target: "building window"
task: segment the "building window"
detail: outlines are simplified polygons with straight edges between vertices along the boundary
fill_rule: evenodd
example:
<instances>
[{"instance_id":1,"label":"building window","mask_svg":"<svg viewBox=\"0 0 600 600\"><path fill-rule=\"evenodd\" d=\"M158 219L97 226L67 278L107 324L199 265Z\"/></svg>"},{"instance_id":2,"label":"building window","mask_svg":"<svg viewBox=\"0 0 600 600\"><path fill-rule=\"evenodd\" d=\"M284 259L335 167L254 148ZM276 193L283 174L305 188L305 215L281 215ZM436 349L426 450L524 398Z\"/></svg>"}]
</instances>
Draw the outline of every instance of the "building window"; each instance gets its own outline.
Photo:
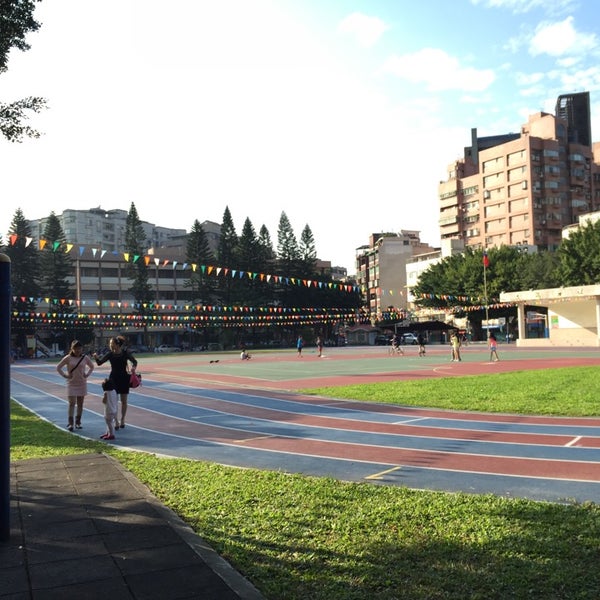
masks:
<instances>
[{"instance_id":1,"label":"building window","mask_svg":"<svg viewBox=\"0 0 600 600\"><path fill-rule=\"evenodd\" d=\"M551 158L556 158L556 160L559 156L559 152L557 150L549 149L544 149L543 154L544 157Z\"/></svg>"}]
</instances>

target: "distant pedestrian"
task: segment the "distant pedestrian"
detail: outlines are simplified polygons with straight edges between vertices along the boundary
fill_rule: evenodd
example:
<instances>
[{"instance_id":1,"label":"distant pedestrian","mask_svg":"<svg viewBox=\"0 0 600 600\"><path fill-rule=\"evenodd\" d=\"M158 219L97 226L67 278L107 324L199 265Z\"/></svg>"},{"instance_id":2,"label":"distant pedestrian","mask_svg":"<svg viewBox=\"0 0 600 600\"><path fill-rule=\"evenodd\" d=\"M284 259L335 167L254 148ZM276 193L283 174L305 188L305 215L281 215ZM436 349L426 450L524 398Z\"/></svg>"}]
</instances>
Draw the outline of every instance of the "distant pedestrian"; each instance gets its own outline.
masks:
<instances>
[{"instance_id":1,"label":"distant pedestrian","mask_svg":"<svg viewBox=\"0 0 600 600\"><path fill-rule=\"evenodd\" d=\"M419 345L419 355L420 357L425 356L425 351L426 353L425 346L425 339L423 335L424 334L419 333L417 337L417 341Z\"/></svg>"},{"instance_id":2,"label":"distant pedestrian","mask_svg":"<svg viewBox=\"0 0 600 600\"><path fill-rule=\"evenodd\" d=\"M321 337L319 335L316 340L317 351L318 353L318 357L322 357L323 345L323 341Z\"/></svg>"},{"instance_id":3,"label":"distant pedestrian","mask_svg":"<svg viewBox=\"0 0 600 600\"><path fill-rule=\"evenodd\" d=\"M490 351L490 361L497 362L499 359L497 352L497 340L494 334L490 332L488 339L488 343Z\"/></svg>"},{"instance_id":4,"label":"distant pedestrian","mask_svg":"<svg viewBox=\"0 0 600 600\"><path fill-rule=\"evenodd\" d=\"M88 355L83 353L83 346L81 342L77 340L73 340L68 354L63 357L56 367L58 373L67 380L68 420L67 429L72 432L74 427L78 429L83 428L81 423L83 408L84 398L87 393L87 380L94 369L94 364Z\"/></svg>"},{"instance_id":5,"label":"distant pedestrian","mask_svg":"<svg viewBox=\"0 0 600 600\"><path fill-rule=\"evenodd\" d=\"M240 355L240 359L243 360L249 360L251 359L251 355L247 352L246 348L243 345Z\"/></svg>"},{"instance_id":6,"label":"distant pedestrian","mask_svg":"<svg viewBox=\"0 0 600 600\"><path fill-rule=\"evenodd\" d=\"M304 344L304 343L303 339L301 335L299 335L296 343L297 353L298 357L302 357L302 351Z\"/></svg>"},{"instance_id":7,"label":"distant pedestrian","mask_svg":"<svg viewBox=\"0 0 600 600\"><path fill-rule=\"evenodd\" d=\"M398 354L403 355L404 353L403 349L400 344L398 336L395 334L391 337L390 343L390 347L389 351L390 355L396 355Z\"/></svg>"},{"instance_id":8,"label":"distant pedestrian","mask_svg":"<svg viewBox=\"0 0 600 600\"><path fill-rule=\"evenodd\" d=\"M451 337L452 357L452 361L461 361L461 355L460 351L461 345L460 337L458 336L457 332L453 332Z\"/></svg>"}]
</instances>

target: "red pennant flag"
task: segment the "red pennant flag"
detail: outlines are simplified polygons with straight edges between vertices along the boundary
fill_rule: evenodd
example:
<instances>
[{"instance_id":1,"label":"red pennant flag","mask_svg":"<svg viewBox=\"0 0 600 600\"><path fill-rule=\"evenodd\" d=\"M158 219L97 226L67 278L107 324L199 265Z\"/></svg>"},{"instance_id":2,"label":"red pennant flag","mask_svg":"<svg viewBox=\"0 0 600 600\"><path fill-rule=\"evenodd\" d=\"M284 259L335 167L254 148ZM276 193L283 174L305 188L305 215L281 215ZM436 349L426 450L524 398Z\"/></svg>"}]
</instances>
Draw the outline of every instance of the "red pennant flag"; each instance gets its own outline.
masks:
<instances>
[{"instance_id":1,"label":"red pennant flag","mask_svg":"<svg viewBox=\"0 0 600 600\"><path fill-rule=\"evenodd\" d=\"M490 262L488 257L487 250L484 250L483 253L483 264L485 268L488 268L490 266Z\"/></svg>"}]
</instances>

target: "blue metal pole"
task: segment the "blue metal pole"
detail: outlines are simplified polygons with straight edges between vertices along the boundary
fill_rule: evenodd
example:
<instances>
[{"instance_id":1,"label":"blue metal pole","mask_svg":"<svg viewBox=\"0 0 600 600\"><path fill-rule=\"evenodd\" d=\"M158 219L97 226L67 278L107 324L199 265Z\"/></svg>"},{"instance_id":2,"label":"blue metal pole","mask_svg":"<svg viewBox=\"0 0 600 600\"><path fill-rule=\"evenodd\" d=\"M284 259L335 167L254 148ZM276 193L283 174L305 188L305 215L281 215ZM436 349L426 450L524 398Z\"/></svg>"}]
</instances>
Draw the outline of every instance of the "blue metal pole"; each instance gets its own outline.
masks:
<instances>
[{"instance_id":1,"label":"blue metal pole","mask_svg":"<svg viewBox=\"0 0 600 600\"><path fill-rule=\"evenodd\" d=\"M10 536L10 349L10 305L11 297L10 274L10 258L4 254L0 254L0 541L8 541Z\"/></svg>"}]
</instances>

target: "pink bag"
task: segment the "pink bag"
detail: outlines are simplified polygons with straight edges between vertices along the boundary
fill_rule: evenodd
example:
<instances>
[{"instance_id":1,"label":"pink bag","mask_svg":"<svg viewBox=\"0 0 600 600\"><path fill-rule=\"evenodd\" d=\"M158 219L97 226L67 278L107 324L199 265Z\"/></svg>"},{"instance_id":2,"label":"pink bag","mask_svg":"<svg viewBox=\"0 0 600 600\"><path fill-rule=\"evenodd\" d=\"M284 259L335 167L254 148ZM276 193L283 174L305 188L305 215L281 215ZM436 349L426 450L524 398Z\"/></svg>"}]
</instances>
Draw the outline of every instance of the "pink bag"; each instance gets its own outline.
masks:
<instances>
[{"instance_id":1,"label":"pink bag","mask_svg":"<svg viewBox=\"0 0 600 600\"><path fill-rule=\"evenodd\" d=\"M136 373L131 373L130 376L130 388L136 388L140 386L142 382L142 380L141 375L140 375Z\"/></svg>"}]
</instances>

